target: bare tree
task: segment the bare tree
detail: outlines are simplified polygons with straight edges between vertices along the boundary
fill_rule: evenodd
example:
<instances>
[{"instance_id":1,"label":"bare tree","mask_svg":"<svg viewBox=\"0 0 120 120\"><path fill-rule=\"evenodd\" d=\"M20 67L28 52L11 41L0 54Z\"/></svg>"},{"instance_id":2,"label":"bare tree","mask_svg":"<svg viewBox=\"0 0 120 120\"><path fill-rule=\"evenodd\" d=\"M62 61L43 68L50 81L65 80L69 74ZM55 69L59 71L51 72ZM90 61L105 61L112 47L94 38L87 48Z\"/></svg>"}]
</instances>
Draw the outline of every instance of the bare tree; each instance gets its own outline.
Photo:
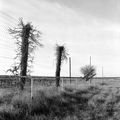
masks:
<instances>
[{"instance_id":1,"label":"bare tree","mask_svg":"<svg viewBox=\"0 0 120 120\"><path fill-rule=\"evenodd\" d=\"M61 62L62 64L64 60L67 60L67 57L68 53L66 51L65 46L56 45L56 87L59 87L60 85L60 78L61 66Z\"/></svg>"},{"instance_id":2,"label":"bare tree","mask_svg":"<svg viewBox=\"0 0 120 120\"><path fill-rule=\"evenodd\" d=\"M37 46L42 46L42 44L38 42L40 41L38 40L41 36L41 32L35 29L31 23L26 23L28 24L23 23L23 20L21 19L19 19L19 23L17 27L18 28L9 28L9 32L12 36L13 34L14 39L16 39L17 50L16 51L16 55L15 59L18 61L12 66L12 68L8 70L10 71L14 71L14 68L18 74L17 70L18 71L20 71L19 75L20 74L22 76L26 76L30 70L30 69L27 68L31 66L30 64L33 62L34 57L33 53ZM25 79L26 78L21 78L20 85L21 90L23 90L24 89ZM15 69L16 68L18 69Z\"/></svg>"},{"instance_id":3,"label":"bare tree","mask_svg":"<svg viewBox=\"0 0 120 120\"><path fill-rule=\"evenodd\" d=\"M10 72L14 75L18 75L19 74L18 71L19 67L17 66L11 66L13 67L9 69L5 72Z\"/></svg>"},{"instance_id":4,"label":"bare tree","mask_svg":"<svg viewBox=\"0 0 120 120\"><path fill-rule=\"evenodd\" d=\"M81 73L84 75L83 78L84 79L87 81L90 80L91 83L91 79L96 75L96 71L95 67L90 65L85 65L87 66L83 66L81 69Z\"/></svg>"}]
</instances>

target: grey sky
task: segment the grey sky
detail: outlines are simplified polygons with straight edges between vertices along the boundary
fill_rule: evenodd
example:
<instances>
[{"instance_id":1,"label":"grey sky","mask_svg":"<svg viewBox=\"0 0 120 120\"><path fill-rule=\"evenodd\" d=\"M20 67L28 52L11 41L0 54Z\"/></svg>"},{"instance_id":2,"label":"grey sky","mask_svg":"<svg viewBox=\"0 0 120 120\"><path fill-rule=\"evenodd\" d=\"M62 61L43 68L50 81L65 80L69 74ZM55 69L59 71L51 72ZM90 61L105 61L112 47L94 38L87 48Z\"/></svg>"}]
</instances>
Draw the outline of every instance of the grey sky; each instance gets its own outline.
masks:
<instances>
[{"instance_id":1,"label":"grey sky","mask_svg":"<svg viewBox=\"0 0 120 120\"><path fill-rule=\"evenodd\" d=\"M119 55L120 47L120 21L119 23L120 17L120 4L119 0L19 0L21 1L13 0L0 0L0 32L0 55L14 58L15 54L14 51L15 47L14 42L15 42L8 33L7 29L10 27L13 27L17 25L19 17L23 17L24 21L31 21L38 29L42 31L42 41L45 46L44 48L39 48L35 55L35 62L33 68L33 75L49 75L53 76L55 73L55 50L54 48L56 43L65 44L72 59L72 76L80 76L80 67L84 65L89 64L89 57L92 56L92 64L96 66L97 70L97 75L101 77L101 73L102 65L104 68L104 76L120 76L119 70L120 66L119 62L120 60L120 53ZM4 59L0 57L1 66L3 66L3 70L0 71L0 74L4 74L4 70L8 68L13 62L13 60ZM62 75L68 76L68 63L64 63L62 67Z\"/></svg>"},{"instance_id":2,"label":"grey sky","mask_svg":"<svg viewBox=\"0 0 120 120\"><path fill-rule=\"evenodd\" d=\"M75 10L79 13L86 13L86 14L94 16L98 18L106 19L110 21L116 22L120 22L120 0L48 0L46 1L53 2L57 2L71 8Z\"/></svg>"}]
</instances>

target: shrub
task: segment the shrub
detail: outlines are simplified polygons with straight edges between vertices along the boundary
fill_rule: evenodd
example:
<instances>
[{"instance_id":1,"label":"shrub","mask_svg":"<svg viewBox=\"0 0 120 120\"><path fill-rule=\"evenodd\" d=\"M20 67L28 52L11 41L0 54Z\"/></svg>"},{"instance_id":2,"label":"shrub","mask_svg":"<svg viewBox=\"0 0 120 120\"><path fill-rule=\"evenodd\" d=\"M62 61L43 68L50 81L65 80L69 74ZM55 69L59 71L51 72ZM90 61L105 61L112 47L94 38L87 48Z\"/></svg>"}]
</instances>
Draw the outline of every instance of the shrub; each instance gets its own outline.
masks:
<instances>
[{"instance_id":1,"label":"shrub","mask_svg":"<svg viewBox=\"0 0 120 120\"><path fill-rule=\"evenodd\" d=\"M83 78L87 81L93 78L96 74L96 70L94 66L86 65L87 66L83 66L81 69L81 73L83 74Z\"/></svg>"}]
</instances>

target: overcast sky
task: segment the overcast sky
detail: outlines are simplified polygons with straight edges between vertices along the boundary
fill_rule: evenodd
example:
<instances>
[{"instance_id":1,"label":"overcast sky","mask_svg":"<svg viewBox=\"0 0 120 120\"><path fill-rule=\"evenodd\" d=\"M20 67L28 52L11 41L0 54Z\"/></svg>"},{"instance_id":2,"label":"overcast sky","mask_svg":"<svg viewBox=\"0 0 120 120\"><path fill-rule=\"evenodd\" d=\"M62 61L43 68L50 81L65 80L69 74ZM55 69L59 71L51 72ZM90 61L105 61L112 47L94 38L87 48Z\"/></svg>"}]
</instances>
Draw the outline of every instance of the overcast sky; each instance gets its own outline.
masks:
<instances>
[{"instance_id":1,"label":"overcast sky","mask_svg":"<svg viewBox=\"0 0 120 120\"><path fill-rule=\"evenodd\" d=\"M15 46L14 42L16 42L12 38L8 33L8 28L16 26L20 17L22 17L25 22L31 22L36 28L42 32L41 41L44 45L44 47L37 50L35 54L35 60L32 71L33 71L32 75L47 76L54 76L55 74L56 61L55 60L55 45L56 43L61 45L65 44L68 52L72 60L72 76L81 76L80 69L83 65L88 65L90 56L91 56L92 60L92 64L96 67L97 72L97 76L101 76L102 72L102 65L104 70L104 76L120 76L120 16L120 0L18 0L0 0L0 69L0 74L6 74L5 71L7 69L14 63L13 57L15 57ZM68 76L69 74L68 66L68 62L64 62L62 66L61 75L64 76Z\"/></svg>"}]
</instances>

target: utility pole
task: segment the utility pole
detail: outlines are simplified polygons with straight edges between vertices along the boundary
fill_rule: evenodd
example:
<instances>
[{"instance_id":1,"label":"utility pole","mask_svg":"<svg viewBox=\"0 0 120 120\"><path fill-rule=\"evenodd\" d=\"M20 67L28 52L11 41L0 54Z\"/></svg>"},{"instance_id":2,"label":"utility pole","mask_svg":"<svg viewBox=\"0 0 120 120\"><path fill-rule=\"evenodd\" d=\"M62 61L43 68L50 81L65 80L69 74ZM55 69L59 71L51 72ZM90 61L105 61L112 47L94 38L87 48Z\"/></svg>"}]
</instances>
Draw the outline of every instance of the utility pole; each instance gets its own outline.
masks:
<instances>
[{"instance_id":1,"label":"utility pole","mask_svg":"<svg viewBox=\"0 0 120 120\"><path fill-rule=\"evenodd\" d=\"M90 67L91 65L91 55L90 57Z\"/></svg>"},{"instance_id":2,"label":"utility pole","mask_svg":"<svg viewBox=\"0 0 120 120\"><path fill-rule=\"evenodd\" d=\"M103 66L102 68L102 78L103 76Z\"/></svg>"},{"instance_id":3,"label":"utility pole","mask_svg":"<svg viewBox=\"0 0 120 120\"><path fill-rule=\"evenodd\" d=\"M71 57L69 57L69 72L70 82L71 84Z\"/></svg>"},{"instance_id":4,"label":"utility pole","mask_svg":"<svg viewBox=\"0 0 120 120\"><path fill-rule=\"evenodd\" d=\"M90 70L91 68L91 55L90 57ZM91 84L91 80L90 78L90 82Z\"/></svg>"},{"instance_id":5,"label":"utility pole","mask_svg":"<svg viewBox=\"0 0 120 120\"><path fill-rule=\"evenodd\" d=\"M103 65L102 67L102 78L103 76ZM103 78L102 80L102 85L103 83Z\"/></svg>"}]
</instances>

